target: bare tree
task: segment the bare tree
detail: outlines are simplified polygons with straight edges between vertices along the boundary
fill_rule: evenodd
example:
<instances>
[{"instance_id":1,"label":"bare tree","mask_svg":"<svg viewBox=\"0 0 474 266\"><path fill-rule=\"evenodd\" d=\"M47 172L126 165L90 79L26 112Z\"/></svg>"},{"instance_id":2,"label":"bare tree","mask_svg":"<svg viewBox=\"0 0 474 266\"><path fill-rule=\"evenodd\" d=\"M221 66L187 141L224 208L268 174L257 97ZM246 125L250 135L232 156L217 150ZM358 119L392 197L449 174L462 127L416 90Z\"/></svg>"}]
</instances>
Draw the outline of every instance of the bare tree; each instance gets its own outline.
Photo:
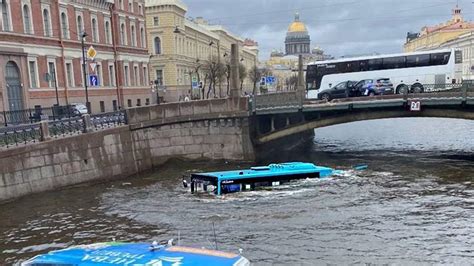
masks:
<instances>
[{"instance_id":1,"label":"bare tree","mask_svg":"<svg viewBox=\"0 0 474 266\"><path fill-rule=\"evenodd\" d=\"M212 90L214 97L216 97L217 96L216 91L216 86L218 82L220 82L224 74L224 66L222 63L218 63L218 61L217 57L213 57L206 63L205 67L207 70L207 79L209 82L209 88L207 94L207 99L209 99Z\"/></svg>"},{"instance_id":2,"label":"bare tree","mask_svg":"<svg viewBox=\"0 0 474 266\"><path fill-rule=\"evenodd\" d=\"M247 78L248 74L247 70L244 64L242 63L239 64L239 69L240 85L240 89L242 92L244 80Z\"/></svg>"},{"instance_id":3,"label":"bare tree","mask_svg":"<svg viewBox=\"0 0 474 266\"><path fill-rule=\"evenodd\" d=\"M253 83L253 95L256 95L257 91L257 84L260 80L262 76L261 70L256 66L252 67L249 73L249 77L250 79Z\"/></svg>"},{"instance_id":4,"label":"bare tree","mask_svg":"<svg viewBox=\"0 0 474 266\"><path fill-rule=\"evenodd\" d=\"M298 77L294 75L289 78L287 78L287 82L286 83L288 90L295 90L296 87L298 82Z\"/></svg>"}]
</instances>

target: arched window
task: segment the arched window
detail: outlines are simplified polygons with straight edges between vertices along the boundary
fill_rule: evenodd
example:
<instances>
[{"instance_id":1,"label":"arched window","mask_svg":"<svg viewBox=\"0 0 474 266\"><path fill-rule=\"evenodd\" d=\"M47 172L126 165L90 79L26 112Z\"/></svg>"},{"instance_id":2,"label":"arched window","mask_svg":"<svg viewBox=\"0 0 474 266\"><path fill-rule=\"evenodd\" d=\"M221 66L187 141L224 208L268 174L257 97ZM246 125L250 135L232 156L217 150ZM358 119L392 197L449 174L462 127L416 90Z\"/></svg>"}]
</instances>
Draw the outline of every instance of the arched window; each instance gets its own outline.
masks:
<instances>
[{"instance_id":1,"label":"arched window","mask_svg":"<svg viewBox=\"0 0 474 266\"><path fill-rule=\"evenodd\" d=\"M159 37L155 37L154 42L155 55L156 54L161 54L161 41Z\"/></svg>"},{"instance_id":2,"label":"arched window","mask_svg":"<svg viewBox=\"0 0 474 266\"><path fill-rule=\"evenodd\" d=\"M77 16L77 35L79 40L81 40L84 27L83 26L82 16Z\"/></svg>"},{"instance_id":3,"label":"arched window","mask_svg":"<svg viewBox=\"0 0 474 266\"><path fill-rule=\"evenodd\" d=\"M64 39L68 39L69 33L67 17L65 13L63 11L61 14L61 24L62 36Z\"/></svg>"},{"instance_id":4,"label":"arched window","mask_svg":"<svg viewBox=\"0 0 474 266\"><path fill-rule=\"evenodd\" d=\"M111 43L111 36L110 25L109 21L106 21L105 24L105 33L106 43L109 44Z\"/></svg>"},{"instance_id":5,"label":"arched window","mask_svg":"<svg viewBox=\"0 0 474 266\"><path fill-rule=\"evenodd\" d=\"M51 30L50 17L48 9L44 9L43 12L44 36L50 37L51 35Z\"/></svg>"},{"instance_id":6,"label":"arched window","mask_svg":"<svg viewBox=\"0 0 474 266\"><path fill-rule=\"evenodd\" d=\"M29 6L25 4L23 7L23 17L24 29L24 33L28 34L32 34L32 29L31 22L30 11Z\"/></svg>"},{"instance_id":7,"label":"arched window","mask_svg":"<svg viewBox=\"0 0 474 266\"><path fill-rule=\"evenodd\" d=\"M94 18L93 17L91 21L92 31L92 41L94 42L98 42L98 37L97 20Z\"/></svg>"},{"instance_id":8,"label":"arched window","mask_svg":"<svg viewBox=\"0 0 474 266\"><path fill-rule=\"evenodd\" d=\"M9 31L11 30L10 25L10 20L9 13L10 15L9 8L9 7L6 1L1 1L2 13L3 20L2 22L3 26L3 30L5 31Z\"/></svg>"},{"instance_id":9,"label":"arched window","mask_svg":"<svg viewBox=\"0 0 474 266\"><path fill-rule=\"evenodd\" d=\"M121 45L125 45L126 44L125 39L125 25L122 23L120 27L120 43Z\"/></svg>"},{"instance_id":10,"label":"arched window","mask_svg":"<svg viewBox=\"0 0 474 266\"><path fill-rule=\"evenodd\" d=\"M131 27L131 46L134 46L135 48L136 44L136 34L135 27L133 24Z\"/></svg>"},{"instance_id":11,"label":"arched window","mask_svg":"<svg viewBox=\"0 0 474 266\"><path fill-rule=\"evenodd\" d=\"M141 45L142 47L146 47L145 41L145 37L144 28L141 28L140 31L140 35Z\"/></svg>"}]
</instances>

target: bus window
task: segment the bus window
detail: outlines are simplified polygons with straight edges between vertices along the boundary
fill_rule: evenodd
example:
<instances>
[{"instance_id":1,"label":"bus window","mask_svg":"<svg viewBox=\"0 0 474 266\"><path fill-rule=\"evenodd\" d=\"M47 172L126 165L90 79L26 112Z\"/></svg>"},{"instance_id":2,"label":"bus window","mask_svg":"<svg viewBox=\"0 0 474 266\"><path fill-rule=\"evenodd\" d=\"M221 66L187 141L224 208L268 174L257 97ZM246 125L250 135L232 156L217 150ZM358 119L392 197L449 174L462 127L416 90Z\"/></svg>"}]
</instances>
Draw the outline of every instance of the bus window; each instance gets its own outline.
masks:
<instances>
[{"instance_id":1,"label":"bus window","mask_svg":"<svg viewBox=\"0 0 474 266\"><path fill-rule=\"evenodd\" d=\"M404 68L406 64L405 61L405 56L400 56L402 57L394 57L384 58L383 61L383 69L391 69Z\"/></svg>"},{"instance_id":2,"label":"bus window","mask_svg":"<svg viewBox=\"0 0 474 266\"><path fill-rule=\"evenodd\" d=\"M368 66L369 61L367 60L363 60L359 61L359 67L360 71L368 71L369 69L369 64Z\"/></svg>"},{"instance_id":3,"label":"bus window","mask_svg":"<svg viewBox=\"0 0 474 266\"><path fill-rule=\"evenodd\" d=\"M360 64L359 66L360 62L358 61L350 61L352 62L347 62L347 69L348 71L346 72L359 72L360 70Z\"/></svg>"},{"instance_id":4,"label":"bus window","mask_svg":"<svg viewBox=\"0 0 474 266\"><path fill-rule=\"evenodd\" d=\"M369 71L377 70L381 70L382 68L382 64L383 60L381 59L370 59L372 60L368 60Z\"/></svg>"},{"instance_id":5,"label":"bus window","mask_svg":"<svg viewBox=\"0 0 474 266\"><path fill-rule=\"evenodd\" d=\"M407 68L408 67L414 67L429 66L430 64L430 55L428 54L424 55L415 55L407 56L406 61Z\"/></svg>"},{"instance_id":6,"label":"bus window","mask_svg":"<svg viewBox=\"0 0 474 266\"><path fill-rule=\"evenodd\" d=\"M431 54L430 65L434 66L437 65L444 65L448 64L450 56L450 55L449 51L448 53L439 53Z\"/></svg>"},{"instance_id":7,"label":"bus window","mask_svg":"<svg viewBox=\"0 0 474 266\"><path fill-rule=\"evenodd\" d=\"M455 53L455 64L461 64L463 62L462 51L458 50L456 50Z\"/></svg>"}]
</instances>

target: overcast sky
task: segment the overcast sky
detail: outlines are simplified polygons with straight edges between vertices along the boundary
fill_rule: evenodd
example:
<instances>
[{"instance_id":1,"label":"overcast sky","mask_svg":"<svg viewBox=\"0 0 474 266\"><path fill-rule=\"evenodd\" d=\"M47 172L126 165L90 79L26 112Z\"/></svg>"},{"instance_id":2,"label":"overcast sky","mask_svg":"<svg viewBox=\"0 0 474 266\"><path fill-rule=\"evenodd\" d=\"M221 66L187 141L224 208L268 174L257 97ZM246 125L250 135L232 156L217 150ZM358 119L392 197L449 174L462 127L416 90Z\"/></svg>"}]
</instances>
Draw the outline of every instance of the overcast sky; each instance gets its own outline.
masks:
<instances>
[{"instance_id":1,"label":"overcast sky","mask_svg":"<svg viewBox=\"0 0 474 266\"><path fill-rule=\"evenodd\" d=\"M213 24L221 24L225 26L231 31L243 37L249 37L259 42L260 50L260 59L264 60L268 58L272 49L283 49L285 36L289 24L293 21L295 11L299 12L302 21L306 23L310 33L312 43L312 47L319 46L329 54L337 56L373 53L385 53L400 52L408 31L419 31L423 26L437 24L448 20L451 16L451 10L456 4L457 0L183 0L188 6L188 16L195 17L202 16L207 19ZM474 16L474 5L471 0L459 0L459 6L463 9L464 17L470 21Z\"/></svg>"}]
</instances>

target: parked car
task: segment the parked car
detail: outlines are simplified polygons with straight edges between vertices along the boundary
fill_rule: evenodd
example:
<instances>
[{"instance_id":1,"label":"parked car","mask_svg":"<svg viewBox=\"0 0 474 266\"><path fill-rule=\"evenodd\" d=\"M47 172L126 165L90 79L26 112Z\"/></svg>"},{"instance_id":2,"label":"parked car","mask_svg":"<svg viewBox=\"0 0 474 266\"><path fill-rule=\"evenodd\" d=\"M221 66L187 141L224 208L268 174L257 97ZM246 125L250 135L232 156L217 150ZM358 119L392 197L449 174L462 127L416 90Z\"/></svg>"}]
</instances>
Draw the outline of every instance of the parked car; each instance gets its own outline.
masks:
<instances>
[{"instance_id":1,"label":"parked car","mask_svg":"<svg viewBox=\"0 0 474 266\"><path fill-rule=\"evenodd\" d=\"M86 105L81 103L74 103L72 104L71 105L72 113L77 116L80 116L88 113L88 111Z\"/></svg>"},{"instance_id":2,"label":"parked car","mask_svg":"<svg viewBox=\"0 0 474 266\"><path fill-rule=\"evenodd\" d=\"M367 79L359 81L355 86L357 90L358 96L364 96L385 95L394 94L394 88L393 84L390 80L389 78L380 78L378 79Z\"/></svg>"},{"instance_id":3,"label":"parked car","mask_svg":"<svg viewBox=\"0 0 474 266\"><path fill-rule=\"evenodd\" d=\"M319 93L318 95L318 99L320 100L324 100L329 101L333 99L353 97L357 95L357 90L355 86L357 83L357 81L345 81L340 83L329 89L324 90Z\"/></svg>"}]
</instances>

